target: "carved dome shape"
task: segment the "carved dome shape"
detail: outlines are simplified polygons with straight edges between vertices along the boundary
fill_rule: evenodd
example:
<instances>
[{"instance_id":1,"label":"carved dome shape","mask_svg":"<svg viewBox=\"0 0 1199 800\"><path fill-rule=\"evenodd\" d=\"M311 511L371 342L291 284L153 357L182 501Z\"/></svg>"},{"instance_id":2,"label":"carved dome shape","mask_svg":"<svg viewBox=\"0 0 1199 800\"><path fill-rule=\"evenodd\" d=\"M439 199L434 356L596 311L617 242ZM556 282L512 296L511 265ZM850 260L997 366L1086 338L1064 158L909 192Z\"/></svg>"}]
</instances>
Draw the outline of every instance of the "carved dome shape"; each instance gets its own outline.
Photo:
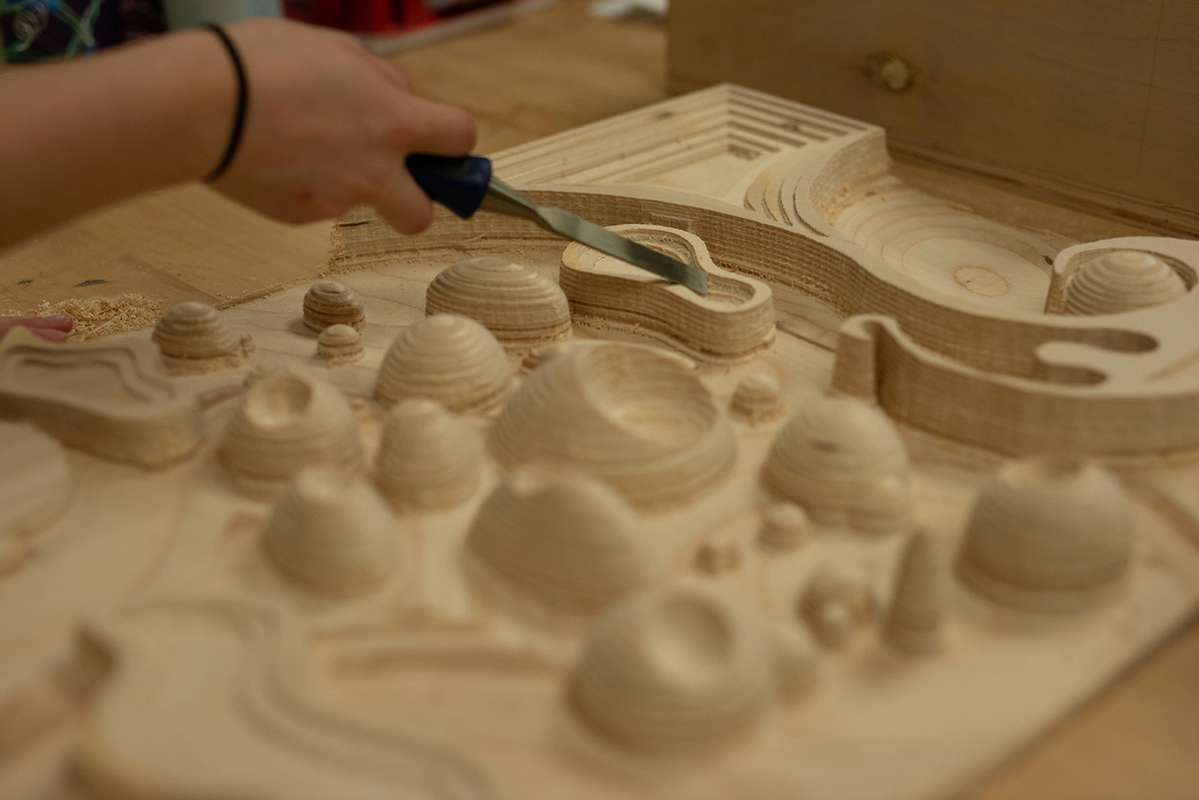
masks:
<instances>
[{"instance_id":1,"label":"carved dome shape","mask_svg":"<svg viewBox=\"0 0 1199 800\"><path fill-rule=\"evenodd\" d=\"M451 313L474 319L487 328L508 352L522 353L550 342L566 339L571 329L570 309L566 296L558 285L530 267L502 258L483 256L465 259L439 273L426 291L426 314Z\"/></svg>"},{"instance_id":2,"label":"carved dome shape","mask_svg":"<svg viewBox=\"0 0 1199 800\"><path fill-rule=\"evenodd\" d=\"M250 336L237 337L214 308L201 302L187 301L175 305L168 309L156 324L152 336L159 348L164 364L171 372L202 372L241 365L254 347Z\"/></svg>"},{"instance_id":3,"label":"carved dome shape","mask_svg":"<svg viewBox=\"0 0 1199 800\"><path fill-rule=\"evenodd\" d=\"M362 470L363 452L354 415L345 396L332 385L292 371L279 370L261 378L249 388L227 427L220 451L221 460L236 480L246 488L278 488L307 466L329 464L351 472Z\"/></svg>"},{"instance_id":4,"label":"carved dome shape","mask_svg":"<svg viewBox=\"0 0 1199 800\"><path fill-rule=\"evenodd\" d=\"M274 506L263 536L263 546L273 564L283 575L311 590L340 595L362 594L376 588L399 568L403 547L399 526L380 496L364 479L327 466L308 468L301 472Z\"/></svg>"},{"instance_id":5,"label":"carved dome shape","mask_svg":"<svg viewBox=\"0 0 1199 800\"><path fill-rule=\"evenodd\" d=\"M428 510L454 507L472 496L481 483L483 449L481 438L469 423L450 414L433 401L422 399L410 399L395 406L385 419L375 473L378 487L396 509Z\"/></svg>"},{"instance_id":6,"label":"carved dome shape","mask_svg":"<svg viewBox=\"0 0 1199 800\"><path fill-rule=\"evenodd\" d=\"M317 355L331 365L347 364L360 360L364 352L364 348L360 332L351 326L343 324L335 324L326 328L319 334L317 342Z\"/></svg>"},{"instance_id":7,"label":"carved dome shape","mask_svg":"<svg viewBox=\"0 0 1199 800\"><path fill-rule=\"evenodd\" d=\"M726 476L734 465L736 444L729 425L704 385L676 360L649 349L605 343L567 350L531 372L492 428L492 449L498 460L509 466L532 461L566 463L608 483L638 507L666 506L686 501Z\"/></svg>"},{"instance_id":8,"label":"carved dome shape","mask_svg":"<svg viewBox=\"0 0 1199 800\"><path fill-rule=\"evenodd\" d=\"M692 582L677 582L630 597L606 611L594 625L572 678L572 699L581 716L592 728L624 748L645 752L692 753L717 749L752 727L778 696L778 677L772 643L747 610L709 586Z\"/></svg>"},{"instance_id":9,"label":"carved dome shape","mask_svg":"<svg viewBox=\"0 0 1199 800\"><path fill-rule=\"evenodd\" d=\"M847 397L820 395L804 400L777 437L763 473L765 481L772 490L803 507L813 521L821 524L846 526L866 532L884 532L905 528L910 518L909 462L905 447L892 422L877 408Z\"/></svg>"},{"instance_id":10,"label":"carved dome shape","mask_svg":"<svg viewBox=\"0 0 1199 800\"><path fill-rule=\"evenodd\" d=\"M1007 463L980 491L972 510L958 557L958 574L962 581L978 593L1002 605L1024 610L1069 611L1087 606L1116 586L1127 570L1131 556L1131 539L1135 522L1132 504L1116 479L1103 468L1091 464L1043 459Z\"/></svg>"},{"instance_id":11,"label":"carved dome shape","mask_svg":"<svg viewBox=\"0 0 1199 800\"><path fill-rule=\"evenodd\" d=\"M331 325L344 324L360 330L365 324L366 317L364 305L354 290L335 280L320 280L313 284L303 298L303 320L306 327L318 333Z\"/></svg>"},{"instance_id":12,"label":"carved dome shape","mask_svg":"<svg viewBox=\"0 0 1199 800\"><path fill-rule=\"evenodd\" d=\"M402 331L390 347L383 361L375 390L376 398L387 407L408 398L427 398L437 402L449 411L460 413L485 414L500 408L509 392L512 371L503 349L488 330L473 320L454 315L435 315L415 323Z\"/></svg>"},{"instance_id":13,"label":"carved dome shape","mask_svg":"<svg viewBox=\"0 0 1199 800\"><path fill-rule=\"evenodd\" d=\"M645 545L637 514L618 493L587 475L532 465L518 468L486 499L467 538L467 551L488 576L499 578L504 586L536 602L540 607L576 615L590 615L665 573L665 568Z\"/></svg>"},{"instance_id":14,"label":"carved dome shape","mask_svg":"<svg viewBox=\"0 0 1199 800\"><path fill-rule=\"evenodd\" d=\"M738 384L730 401L730 411L734 416L743 420L752 425L764 424L782 417L786 411L786 401L778 380L773 374L759 370L747 376Z\"/></svg>"},{"instance_id":15,"label":"carved dome shape","mask_svg":"<svg viewBox=\"0 0 1199 800\"><path fill-rule=\"evenodd\" d=\"M1086 262L1074 273L1066 287L1065 296L1066 313L1081 315L1093 315L1123 312L1164 304L1183 296L1188 290L1180 276L1165 260L1149 252L1123 250L1109 252Z\"/></svg>"}]
</instances>

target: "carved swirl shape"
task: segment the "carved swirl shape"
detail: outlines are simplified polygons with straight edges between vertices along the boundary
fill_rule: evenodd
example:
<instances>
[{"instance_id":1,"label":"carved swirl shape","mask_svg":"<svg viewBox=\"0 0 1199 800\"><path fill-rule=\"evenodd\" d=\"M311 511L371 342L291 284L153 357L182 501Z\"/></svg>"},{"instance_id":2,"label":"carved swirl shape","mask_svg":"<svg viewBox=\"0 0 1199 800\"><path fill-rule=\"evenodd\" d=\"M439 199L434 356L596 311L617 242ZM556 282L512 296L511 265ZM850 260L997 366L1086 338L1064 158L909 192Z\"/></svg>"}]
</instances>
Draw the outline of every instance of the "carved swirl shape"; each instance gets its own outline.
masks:
<instances>
[{"instance_id":1,"label":"carved swirl shape","mask_svg":"<svg viewBox=\"0 0 1199 800\"><path fill-rule=\"evenodd\" d=\"M426 398L436 401L448 410L459 413L486 414L499 408L506 398L511 384L511 369L503 349L488 330L473 320L455 315L439 314L417 322L402 331L390 347L382 363L375 391L376 398L387 407L408 398Z\"/></svg>"},{"instance_id":2,"label":"carved swirl shape","mask_svg":"<svg viewBox=\"0 0 1199 800\"><path fill-rule=\"evenodd\" d=\"M332 385L295 372L280 370L252 384L228 425L220 450L220 458L236 480L247 488L279 488L305 467L326 464L351 472L362 470L363 451L354 416L346 398Z\"/></svg>"},{"instance_id":3,"label":"carved swirl shape","mask_svg":"<svg viewBox=\"0 0 1199 800\"><path fill-rule=\"evenodd\" d=\"M958 573L963 582L977 592L1002 605L1025 610L1070 611L1088 606L1112 590L1129 568L1134 517L1133 505L1115 478L1103 468L1091 464L1045 460L1010 462L978 493L958 557Z\"/></svg>"},{"instance_id":4,"label":"carved swirl shape","mask_svg":"<svg viewBox=\"0 0 1199 800\"><path fill-rule=\"evenodd\" d=\"M492 430L492 449L499 461L510 466L533 461L569 464L610 484L638 507L666 506L686 501L727 475L734 464L736 444L730 426L701 382L674 359L643 348L606 343L562 352L531 373L505 409Z\"/></svg>"},{"instance_id":5,"label":"carved swirl shape","mask_svg":"<svg viewBox=\"0 0 1199 800\"><path fill-rule=\"evenodd\" d=\"M892 422L877 409L854 399L836 396L814 396L804 400L777 437L764 471L765 482L776 492L804 508L813 521L828 525L843 525L867 532L895 531L906 526L910 514L909 463L906 450Z\"/></svg>"},{"instance_id":6,"label":"carved swirl shape","mask_svg":"<svg viewBox=\"0 0 1199 800\"><path fill-rule=\"evenodd\" d=\"M503 258L480 256L466 259L439 273L426 290L426 314L452 313L474 319L491 331L504 348L511 352L522 353L542 345L567 338L571 330L571 317L567 298L559 286L531 268Z\"/></svg>"},{"instance_id":7,"label":"carved swirl shape","mask_svg":"<svg viewBox=\"0 0 1199 800\"><path fill-rule=\"evenodd\" d=\"M644 752L686 753L710 750L724 745L758 721L778 695L778 677L774 652L752 616L732 599L701 583L679 582L633 596L609 609L594 625L573 677L572 699L589 726L621 746Z\"/></svg>"}]
</instances>

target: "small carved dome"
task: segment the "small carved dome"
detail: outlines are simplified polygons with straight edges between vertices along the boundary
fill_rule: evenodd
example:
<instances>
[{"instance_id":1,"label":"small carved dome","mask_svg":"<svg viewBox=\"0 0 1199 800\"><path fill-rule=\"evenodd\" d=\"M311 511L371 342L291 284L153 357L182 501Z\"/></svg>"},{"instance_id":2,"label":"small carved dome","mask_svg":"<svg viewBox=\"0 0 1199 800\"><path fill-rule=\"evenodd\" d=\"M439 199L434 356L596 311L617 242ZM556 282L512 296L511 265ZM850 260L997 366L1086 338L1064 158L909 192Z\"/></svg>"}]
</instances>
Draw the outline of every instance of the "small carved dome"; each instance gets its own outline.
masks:
<instances>
[{"instance_id":1,"label":"small carved dome","mask_svg":"<svg viewBox=\"0 0 1199 800\"><path fill-rule=\"evenodd\" d=\"M377 400L388 406L405 399L424 398L434 400L451 412L485 414L500 408L511 387L511 369L504 352L492 334L475 321L457 315L435 315L420 321L403 330L392 344L383 361L375 391Z\"/></svg>"},{"instance_id":2,"label":"small carved dome","mask_svg":"<svg viewBox=\"0 0 1199 800\"><path fill-rule=\"evenodd\" d=\"M362 358L364 349L360 332L351 326L339 323L327 327L319 334L317 342L317 353L320 358L326 361L331 365L338 365L356 362Z\"/></svg>"},{"instance_id":3,"label":"small carved dome","mask_svg":"<svg viewBox=\"0 0 1199 800\"><path fill-rule=\"evenodd\" d=\"M1086 606L1116 585L1129 567L1134 519L1132 504L1118 482L1107 470L1092 464L1042 459L1010 462L978 493L958 557L958 575L971 589L1002 605L1026 610L1067 611Z\"/></svg>"},{"instance_id":4,"label":"small carved dome","mask_svg":"<svg viewBox=\"0 0 1199 800\"><path fill-rule=\"evenodd\" d=\"M883 532L903 529L908 524L910 513L909 464L906 449L893 424L881 411L856 399L822 394L805 400L779 433L765 467L764 479L772 490L803 507L814 521L827 525L842 525L866 532Z\"/></svg>"},{"instance_id":5,"label":"small carved dome","mask_svg":"<svg viewBox=\"0 0 1199 800\"><path fill-rule=\"evenodd\" d=\"M502 579L505 585L548 609L577 614L592 614L624 595L642 587L666 570L644 544L644 533L635 512L617 492L584 475L534 466L519 467L491 494L479 512L467 539L467 550L490 575Z\"/></svg>"},{"instance_id":6,"label":"small carved dome","mask_svg":"<svg viewBox=\"0 0 1199 800\"><path fill-rule=\"evenodd\" d=\"M734 464L736 444L730 427L704 385L675 359L649 349L604 342L565 350L531 372L492 428L492 448L498 460L509 466L533 461L567 463L610 484L638 507L664 506L686 501L727 475Z\"/></svg>"},{"instance_id":7,"label":"small carved dome","mask_svg":"<svg viewBox=\"0 0 1199 800\"><path fill-rule=\"evenodd\" d=\"M422 510L451 508L471 497L479 487L482 473L483 446L481 438L469 423L450 414L433 401L424 399L410 399L397 404L386 417L376 467L376 481L379 488L395 508Z\"/></svg>"},{"instance_id":8,"label":"small carved dome","mask_svg":"<svg viewBox=\"0 0 1199 800\"><path fill-rule=\"evenodd\" d=\"M364 479L329 467L312 467L301 472L275 505L263 536L263 546L274 565L288 578L316 591L342 595L363 594L377 587L399 568L403 547L399 526L378 494Z\"/></svg>"},{"instance_id":9,"label":"small carved dome","mask_svg":"<svg viewBox=\"0 0 1199 800\"><path fill-rule=\"evenodd\" d=\"M506 350L519 353L567 337L571 329L570 309L566 296L558 285L531 268L502 258L481 256L465 259L441 272L431 283L426 292L426 313L430 315L445 313L456 314L476 320L490 331Z\"/></svg>"},{"instance_id":10,"label":"small carved dome","mask_svg":"<svg viewBox=\"0 0 1199 800\"><path fill-rule=\"evenodd\" d=\"M303 321L307 328L319 333L331 325L344 324L360 330L365 324L366 318L364 305L354 290L335 280L320 280L313 284L303 298Z\"/></svg>"},{"instance_id":11,"label":"small carved dome","mask_svg":"<svg viewBox=\"0 0 1199 800\"><path fill-rule=\"evenodd\" d=\"M174 372L204 372L225 367L239 367L253 349L252 337L237 337L214 308L201 302L187 301L170 307L157 323L152 335L159 348L165 367Z\"/></svg>"},{"instance_id":12,"label":"small carved dome","mask_svg":"<svg viewBox=\"0 0 1199 800\"><path fill-rule=\"evenodd\" d=\"M828 568L817 572L809 578L799 598L797 611L814 637L826 647L837 649L845 647L855 632L873 620L876 612L876 605L873 594L863 580Z\"/></svg>"},{"instance_id":13,"label":"small carved dome","mask_svg":"<svg viewBox=\"0 0 1199 800\"><path fill-rule=\"evenodd\" d=\"M583 719L598 732L625 748L645 752L686 753L710 750L725 744L757 723L778 696L777 660L772 644L746 608L705 584L681 581L635 595L608 609L594 624L573 677L572 698Z\"/></svg>"},{"instance_id":14,"label":"small carved dome","mask_svg":"<svg viewBox=\"0 0 1199 800\"><path fill-rule=\"evenodd\" d=\"M781 552L795 549L804 543L811 535L811 523L803 509L793 503L784 501L770 505L764 513L758 541L770 550Z\"/></svg>"},{"instance_id":15,"label":"small carved dome","mask_svg":"<svg viewBox=\"0 0 1199 800\"><path fill-rule=\"evenodd\" d=\"M1065 309L1068 314L1091 315L1123 312L1164 304L1183 296L1187 291L1186 286L1175 270L1159 256L1143 251L1122 250L1109 252L1085 262L1070 278L1065 291Z\"/></svg>"},{"instance_id":16,"label":"small carved dome","mask_svg":"<svg viewBox=\"0 0 1199 800\"><path fill-rule=\"evenodd\" d=\"M261 378L248 389L239 407L228 424L220 450L220 458L238 482L248 488L277 488L305 467L323 464L333 465L350 472L362 470L363 452L355 419L347 400L335 386L292 371L280 370Z\"/></svg>"},{"instance_id":17,"label":"small carved dome","mask_svg":"<svg viewBox=\"0 0 1199 800\"><path fill-rule=\"evenodd\" d=\"M769 372L757 371L745 377L737 386L730 402L730 412L736 417L752 425L764 424L778 419L786 413L786 401L777 378Z\"/></svg>"}]
</instances>

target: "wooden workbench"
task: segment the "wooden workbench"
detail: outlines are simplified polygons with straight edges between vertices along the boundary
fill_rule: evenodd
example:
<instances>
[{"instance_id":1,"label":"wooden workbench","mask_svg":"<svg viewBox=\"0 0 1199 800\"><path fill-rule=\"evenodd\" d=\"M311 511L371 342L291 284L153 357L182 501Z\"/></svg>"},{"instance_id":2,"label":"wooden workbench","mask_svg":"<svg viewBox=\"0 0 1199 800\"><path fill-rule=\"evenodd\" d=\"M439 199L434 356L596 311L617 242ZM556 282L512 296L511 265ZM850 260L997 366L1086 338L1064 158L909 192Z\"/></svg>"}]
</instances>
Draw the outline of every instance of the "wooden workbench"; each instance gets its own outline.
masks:
<instances>
[{"instance_id":1,"label":"wooden workbench","mask_svg":"<svg viewBox=\"0 0 1199 800\"><path fill-rule=\"evenodd\" d=\"M100 212L0 257L0 310L35 308L41 301L136 292L166 303L191 298L227 306L311 279L323 269L328 242L328 224L290 228L261 219L201 187L186 187L161 193ZM477 114L481 152L491 152L653 102L665 97L664 29L647 22L609 23L587 19L584 3L566 0L556 8L529 16L512 25L399 56L420 92L462 104ZM1162 651L979 787L977 798L1179 798L1195 796L1193 762L1199 750L1199 627L1192 626ZM1049 229L1082 240L1147 232L1126 224L1074 212L1022 197L1008 186L914 162L904 162L896 172L919 188L967 201L984 214L1008 222Z\"/></svg>"}]
</instances>

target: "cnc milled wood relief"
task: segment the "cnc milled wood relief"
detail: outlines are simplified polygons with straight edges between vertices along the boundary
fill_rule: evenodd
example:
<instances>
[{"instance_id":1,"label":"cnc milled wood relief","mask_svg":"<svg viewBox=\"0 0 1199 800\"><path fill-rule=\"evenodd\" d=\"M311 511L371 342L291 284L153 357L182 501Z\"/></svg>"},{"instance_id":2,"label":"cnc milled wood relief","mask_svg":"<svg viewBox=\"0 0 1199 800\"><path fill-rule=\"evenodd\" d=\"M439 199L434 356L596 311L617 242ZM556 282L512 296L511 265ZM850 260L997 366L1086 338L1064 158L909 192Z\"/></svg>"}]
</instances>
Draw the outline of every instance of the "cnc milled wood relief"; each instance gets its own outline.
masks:
<instances>
[{"instance_id":1,"label":"cnc milled wood relief","mask_svg":"<svg viewBox=\"0 0 1199 800\"><path fill-rule=\"evenodd\" d=\"M518 221L482 214L465 223L440 212L429 234L408 240L362 212L335 228L329 278L219 313L197 303L172 308L157 328L82 346L51 346L11 332L0 345L1 446L21 461L6 468L0 526L0 794L5 796L314 797L654 799L952 797L1083 703L1199 610L1199 316L1195 291L1199 244L1179 239L1129 238L1084 243L998 224L904 186L889 173L882 129L736 87L718 87L496 155L496 173L534 195L704 266L716 291L702 299Z\"/></svg>"}]
</instances>

